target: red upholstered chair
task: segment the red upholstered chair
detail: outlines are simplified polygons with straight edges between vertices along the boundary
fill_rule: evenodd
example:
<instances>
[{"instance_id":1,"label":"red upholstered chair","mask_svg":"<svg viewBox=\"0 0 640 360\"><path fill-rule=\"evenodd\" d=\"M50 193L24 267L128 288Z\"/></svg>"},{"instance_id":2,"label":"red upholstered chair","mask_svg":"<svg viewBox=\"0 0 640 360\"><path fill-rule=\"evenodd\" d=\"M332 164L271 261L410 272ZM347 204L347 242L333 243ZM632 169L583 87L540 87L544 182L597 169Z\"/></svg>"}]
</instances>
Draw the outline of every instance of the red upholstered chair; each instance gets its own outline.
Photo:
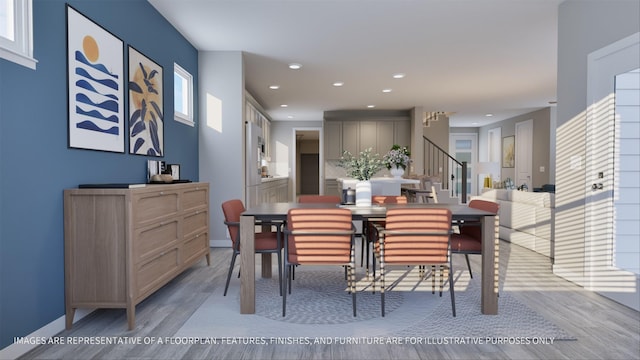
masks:
<instances>
[{"instance_id":1,"label":"red upholstered chair","mask_svg":"<svg viewBox=\"0 0 640 360\"><path fill-rule=\"evenodd\" d=\"M332 203L339 204L341 203L341 199L339 196L335 195L300 195L298 199L298 202L303 203Z\"/></svg>"},{"instance_id":2,"label":"red upholstered chair","mask_svg":"<svg viewBox=\"0 0 640 360\"><path fill-rule=\"evenodd\" d=\"M288 273L293 265L332 265L347 266L349 275L348 280L348 287L352 295L352 301L353 315L356 316L356 304L355 271L353 244L355 231L352 221L351 210L338 208L320 208L306 209L300 208L289 210L287 220L285 234L285 279L283 293L283 318L286 314L286 300L287 292L291 293L291 281Z\"/></svg>"},{"instance_id":3,"label":"red upholstered chair","mask_svg":"<svg viewBox=\"0 0 640 360\"><path fill-rule=\"evenodd\" d=\"M464 254L470 275L471 278L473 278L468 255L471 254L481 254L482 246L482 236L481 227L479 222L459 222L460 233L453 233L451 239L451 253ZM469 201L468 207L474 208L498 214L499 210L499 204L494 202L477 199Z\"/></svg>"},{"instance_id":4,"label":"red upholstered chair","mask_svg":"<svg viewBox=\"0 0 640 360\"><path fill-rule=\"evenodd\" d=\"M235 199L227 201L222 204L222 208L225 218L224 222L228 227L232 243L233 252L228 273L224 292L224 296L226 296L236 258L240 251L240 233L239 228L240 216L246 210L241 200ZM278 260L278 267L280 287L282 288L282 264L281 253L282 247L281 224L275 224L277 228L277 232L257 232L255 235L255 253L273 253L277 254Z\"/></svg>"},{"instance_id":5,"label":"red upholstered chair","mask_svg":"<svg viewBox=\"0 0 640 360\"><path fill-rule=\"evenodd\" d=\"M418 265L422 270L425 266L438 267L440 271L447 270L453 317L456 317L455 300L450 251L451 219L452 219L451 210L439 208L395 208L387 210L385 227L375 227L378 234L378 240L375 244L375 251L380 260L381 306L382 316L385 316L385 265ZM441 272L440 296L442 295L443 279ZM432 275L433 285L435 289L435 270Z\"/></svg>"}]
</instances>

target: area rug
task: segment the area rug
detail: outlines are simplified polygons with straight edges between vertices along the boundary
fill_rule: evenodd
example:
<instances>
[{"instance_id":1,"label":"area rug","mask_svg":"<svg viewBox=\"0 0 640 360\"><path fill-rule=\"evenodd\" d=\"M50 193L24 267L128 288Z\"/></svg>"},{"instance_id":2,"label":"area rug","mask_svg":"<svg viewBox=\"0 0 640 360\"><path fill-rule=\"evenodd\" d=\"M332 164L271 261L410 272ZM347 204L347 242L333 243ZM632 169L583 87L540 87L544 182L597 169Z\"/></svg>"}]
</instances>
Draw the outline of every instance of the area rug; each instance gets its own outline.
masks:
<instances>
[{"instance_id":1,"label":"area rug","mask_svg":"<svg viewBox=\"0 0 640 360\"><path fill-rule=\"evenodd\" d=\"M434 295L431 273L421 274L416 268L404 267L390 269L386 276L389 289L385 292L386 315L382 317L380 307L379 281L374 282L372 276L358 273L357 294L357 317L352 315L351 296L347 290L342 268L301 266L296 269L292 292L287 298L287 317L282 317L282 298L279 294L277 275L270 279L256 278L256 313L240 315L239 310L239 279L233 277L226 297L222 295L223 287L217 288L176 333L177 337L217 338L238 337L282 338L291 337L402 337L476 339L535 339L539 341L574 340L571 335L522 303L506 292L499 293L499 315L481 315L481 291L479 278L470 279L458 273L454 279L455 289L456 317L452 316L450 297L446 281L441 296L439 285L440 278L436 276L436 286Z\"/></svg>"}]
</instances>

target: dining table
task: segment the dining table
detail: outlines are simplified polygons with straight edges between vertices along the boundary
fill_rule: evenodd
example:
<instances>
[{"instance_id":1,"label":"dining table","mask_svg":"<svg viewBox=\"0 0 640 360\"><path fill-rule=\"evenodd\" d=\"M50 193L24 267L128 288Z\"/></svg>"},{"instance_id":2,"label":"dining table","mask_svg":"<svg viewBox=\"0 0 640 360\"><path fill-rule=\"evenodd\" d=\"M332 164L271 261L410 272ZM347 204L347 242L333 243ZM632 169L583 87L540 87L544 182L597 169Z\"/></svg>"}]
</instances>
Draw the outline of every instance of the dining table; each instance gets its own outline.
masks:
<instances>
[{"instance_id":1,"label":"dining table","mask_svg":"<svg viewBox=\"0 0 640 360\"><path fill-rule=\"evenodd\" d=\"M281 202L277 203L263 203L247 209L243 212L240 221L240 295L240 314L254 314L256 301L255 292L255 231L256 221L271 223L285 222L289 209L302 208L315 208L342 207L350 209L354 221L366 221L370 219L384 219L387 209L399 207L416 207L445 208L451 210L453 223L462 222L479 222L482 234L482 244L481 313L487 315L498 315L499 263L498 215L490 212L469 207L463 204L438 204L426 203L386 204L363 206L316 203ZM261 277L266 278L271 277L271 254L262 254Z\"/></svg>"}]
</instances>

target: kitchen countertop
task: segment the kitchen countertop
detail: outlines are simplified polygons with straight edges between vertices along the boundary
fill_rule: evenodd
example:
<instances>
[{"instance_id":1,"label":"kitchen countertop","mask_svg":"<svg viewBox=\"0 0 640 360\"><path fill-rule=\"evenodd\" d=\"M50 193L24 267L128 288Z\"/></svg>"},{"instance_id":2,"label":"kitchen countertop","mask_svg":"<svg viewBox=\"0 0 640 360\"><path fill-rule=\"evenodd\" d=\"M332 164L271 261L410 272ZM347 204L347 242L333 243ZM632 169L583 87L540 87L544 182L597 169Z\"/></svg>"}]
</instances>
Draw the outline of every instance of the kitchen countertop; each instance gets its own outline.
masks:
<instances>
[{"instance_id":1,"label":"kitchen countertop","mask_svg":"<svg viewBox=\"0 0 640 360\"><path fill-rule=\"evenodd\" d=\"M263 183L268 182L279 180L286 179L289 177L287 176L279 176L275 175L277 176L272 176L264 178L261 178L261 182Z\"/></svg>"},{"instance_id":2,"label":"kitchen countertop","mask_svg":"<svg viewBox=\"0 0 640 360\"><path fill-rule=\"evenodd\" d=\"M380 182L406 184L419 184L421 180L415 179L398 178L390 177L375 177L370 179L371 182ZM341 182L345 182L352 183L358 182L358 180L353 178L338 178L337 180Z\"/></svg>"}]
</instances>

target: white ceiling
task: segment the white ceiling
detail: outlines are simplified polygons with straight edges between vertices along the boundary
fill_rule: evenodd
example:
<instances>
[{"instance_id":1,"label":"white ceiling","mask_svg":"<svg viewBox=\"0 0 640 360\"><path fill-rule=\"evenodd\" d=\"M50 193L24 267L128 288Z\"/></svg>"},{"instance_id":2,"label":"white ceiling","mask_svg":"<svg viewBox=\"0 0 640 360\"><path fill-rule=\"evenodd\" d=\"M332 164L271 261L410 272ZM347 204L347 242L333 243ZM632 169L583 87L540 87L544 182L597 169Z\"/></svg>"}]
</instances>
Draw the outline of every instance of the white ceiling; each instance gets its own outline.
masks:
<instances>
[{"instance_id":1,"label":"white ceiling","mask_svg":"<svg viewBox=\"0 0 640 360\"><path fill-rule=\"evenodd\" d=\"M556 99L557 41L557 11L560 0L197 0L148 0L152 5L200 51L244 51L246 88L261 104L273 120L322 120L324 110L361 110L372 104L379 110L399 110L422 106L424 111L441 111L453 113L450 117L450 126L480 126L549 106ZM302 69L295 71L286 66L294 62L302 64ZM391 78L394 73L406 73L403 79ZM331 86L336 81L345 82L343 87ZM268 89L273 84L281 85L277 91ZM382 93L385 88L393 89L392 93Z\"/></svg>"}]
</instances>

